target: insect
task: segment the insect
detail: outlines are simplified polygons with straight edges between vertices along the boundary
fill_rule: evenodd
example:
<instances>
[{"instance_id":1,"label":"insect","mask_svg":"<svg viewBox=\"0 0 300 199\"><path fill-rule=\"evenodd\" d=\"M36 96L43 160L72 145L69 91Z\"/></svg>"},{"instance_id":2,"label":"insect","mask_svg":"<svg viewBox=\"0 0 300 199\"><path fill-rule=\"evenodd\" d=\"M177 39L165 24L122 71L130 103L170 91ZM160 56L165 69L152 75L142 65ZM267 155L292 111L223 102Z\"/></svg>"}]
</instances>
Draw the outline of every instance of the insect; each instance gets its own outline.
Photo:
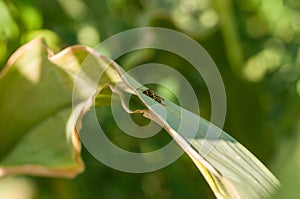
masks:
<instances>
[{"instance_id":1,"label":"insect","mask_svg":"<svg viewBox=\"0 0 300 199\"><path fill-rule=\"evenodd\" d=\"M148 96L153 99L155 99L153 100L163 105L164 106L165 106L167 105L163 104L164 98L163 98L158 95L150 88L151 89L144 90L142 93L146 95L147 96Z\"/></svg>"}]
</instances>

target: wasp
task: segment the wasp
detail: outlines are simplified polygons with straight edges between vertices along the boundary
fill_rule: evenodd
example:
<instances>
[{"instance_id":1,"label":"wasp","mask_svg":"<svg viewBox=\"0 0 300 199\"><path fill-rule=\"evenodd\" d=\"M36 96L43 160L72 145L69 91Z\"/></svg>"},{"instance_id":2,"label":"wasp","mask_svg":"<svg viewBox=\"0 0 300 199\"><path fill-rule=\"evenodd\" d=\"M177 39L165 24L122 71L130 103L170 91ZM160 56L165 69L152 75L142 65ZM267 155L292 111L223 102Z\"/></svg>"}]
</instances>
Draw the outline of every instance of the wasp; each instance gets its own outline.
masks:
<instances>
[{"instance_id":1,"label":"wasp","mask_svg":"<svg viewBox=\"0 0 300 199\"><path fill-rule=\"evenodd\" d=\"M167 105L163 104L164 98L163 98L158 95L150 88L148 89L143 91L142 93L151 98L155 100L153 101L155 101L163 105L164 106L165 106Z\"/></svg>"}]
</instances>

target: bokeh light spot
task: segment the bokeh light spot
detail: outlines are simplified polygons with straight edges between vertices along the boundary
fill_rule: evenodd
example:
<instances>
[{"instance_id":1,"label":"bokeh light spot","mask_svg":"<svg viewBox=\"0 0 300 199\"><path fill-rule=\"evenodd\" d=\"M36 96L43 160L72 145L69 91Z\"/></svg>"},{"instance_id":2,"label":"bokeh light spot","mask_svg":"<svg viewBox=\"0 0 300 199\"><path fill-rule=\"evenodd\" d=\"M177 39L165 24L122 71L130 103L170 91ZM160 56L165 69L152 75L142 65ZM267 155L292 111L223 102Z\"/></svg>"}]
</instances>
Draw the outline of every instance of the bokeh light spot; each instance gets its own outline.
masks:
<instances>
[{"instance_id":1,"label":"bokeh light spot","mask_svg":"<svg viewBox=\"0 0 300 199\"><path fill-rule=\"evenodd\" d=\"M100 36L97 30L93 26L89 25L84 25L86 26L81 27L77 33L77 38L80 44L82 44L90 46L96 46L100 41Z\"/></svg>"}]
</instances>

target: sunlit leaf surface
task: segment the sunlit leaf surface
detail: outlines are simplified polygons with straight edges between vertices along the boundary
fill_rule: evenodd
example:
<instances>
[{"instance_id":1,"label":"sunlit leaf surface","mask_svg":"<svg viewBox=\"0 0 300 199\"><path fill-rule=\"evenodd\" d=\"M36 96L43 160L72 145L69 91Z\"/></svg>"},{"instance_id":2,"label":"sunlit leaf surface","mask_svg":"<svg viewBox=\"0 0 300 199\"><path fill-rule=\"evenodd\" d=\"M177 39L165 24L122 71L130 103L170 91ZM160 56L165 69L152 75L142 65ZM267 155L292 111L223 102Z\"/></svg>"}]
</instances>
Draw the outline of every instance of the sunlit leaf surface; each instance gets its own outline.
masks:
<instances>
[{"instance_id":1,"label":"sunlit leaf surface","mask_svg":"<svg viewBox=\"0 0 300 199\"><path fill-rule=\"evenodd\" d=\"M1 129L0 134L1 139L0 152L0 176L11 174L26 174L52 176L72 177L79 173L83 170L83 164L79 154L81 146L74 128L70 122L69 122L72 110L71 102L72 86L73 79L64 70L48 60L48 54L46 48L41 40L35 40L20 48L10 59L6 67L0 74L0 125Z\"/></svg>"}]
</instances>

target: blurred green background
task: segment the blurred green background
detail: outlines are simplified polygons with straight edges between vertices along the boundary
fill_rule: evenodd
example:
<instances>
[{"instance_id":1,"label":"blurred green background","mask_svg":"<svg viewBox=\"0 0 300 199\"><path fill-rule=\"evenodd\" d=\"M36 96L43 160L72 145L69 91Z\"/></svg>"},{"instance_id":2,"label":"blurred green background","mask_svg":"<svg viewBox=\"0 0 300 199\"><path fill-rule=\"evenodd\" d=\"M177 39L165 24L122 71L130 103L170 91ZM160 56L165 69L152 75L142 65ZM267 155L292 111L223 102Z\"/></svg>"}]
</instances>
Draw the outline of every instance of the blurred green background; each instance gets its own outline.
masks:
<instances>
[{"instance_id":1,"label":"blurred green background","mask_svg":"<svg viewBox=\"0 0 300 199\"><path fill-rule=\"evenodd\" d=\"M300 47L300 1L296 0L153 0L16 0L1 0L0 5L0 69L3 68L8 58L18 47L36 37L45 36L48 46L56 52L70 45L81 44L93 47L114 34L133 28L147 26L157 26L173 29L186 34L199 42L209 53L218 67L224 81L227 95L227 116L224 130L237 139L260 159L284 183L274 198L297 198L300 194ZM86 165L86 172L71 180L23 176L0 179L0 198L44 199L53 198L111 198L116 199L139 198L159 199L176 198L214 198L213 194L200 173L189 158L185 155L171 165L161 170L145 174L128 174L111 169L97 161L83 148L82 155ZM172 66L187 77L198 95L202 117L210 119L210 99L204 82L184 60L170 53L157 50L140 50L121 57L116 61L126 70L143 63L156 62ZM125 146L142 144L140 140L124 139ZM109 126L110 130L115 137L123 133L118 128ZM152 139L153 145L159 145L159 140ZM112 120L108 114L107 122Z\"/></svg>"}]
</instances>

